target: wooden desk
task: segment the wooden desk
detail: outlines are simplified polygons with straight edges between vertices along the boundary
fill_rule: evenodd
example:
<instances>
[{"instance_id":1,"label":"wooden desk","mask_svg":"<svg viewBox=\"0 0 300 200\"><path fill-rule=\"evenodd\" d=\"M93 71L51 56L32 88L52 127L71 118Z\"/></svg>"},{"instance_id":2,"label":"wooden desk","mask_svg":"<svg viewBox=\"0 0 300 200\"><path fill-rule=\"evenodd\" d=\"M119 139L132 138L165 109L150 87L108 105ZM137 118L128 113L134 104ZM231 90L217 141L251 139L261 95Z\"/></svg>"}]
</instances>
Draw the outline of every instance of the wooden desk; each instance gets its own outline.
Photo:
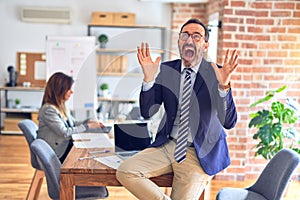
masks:
<instances>
[{"instance_id":1,"label":"wooden desk","mask_svg":"<svg viewBox=\"0 0 300 200\"><path fill-rule=\"evenodd\" d=\"M66 159L61 167L60 178L60 200L68 200L75 199L75 193L74 186L122 186L118 181L115 174L116 170L98 162L92 159L89 159L78 161L78 158L88 156L88 151L102 150L100 149L87 149L77 148L73 147L70 152ZM151 180L161 187L171 187L173 175L171 174L167 174L157 177L151 178ZM204 191L199 199L204 200ZM114 154L113 152L102 155L106 156Z\"/></svg>"}]
</instances>

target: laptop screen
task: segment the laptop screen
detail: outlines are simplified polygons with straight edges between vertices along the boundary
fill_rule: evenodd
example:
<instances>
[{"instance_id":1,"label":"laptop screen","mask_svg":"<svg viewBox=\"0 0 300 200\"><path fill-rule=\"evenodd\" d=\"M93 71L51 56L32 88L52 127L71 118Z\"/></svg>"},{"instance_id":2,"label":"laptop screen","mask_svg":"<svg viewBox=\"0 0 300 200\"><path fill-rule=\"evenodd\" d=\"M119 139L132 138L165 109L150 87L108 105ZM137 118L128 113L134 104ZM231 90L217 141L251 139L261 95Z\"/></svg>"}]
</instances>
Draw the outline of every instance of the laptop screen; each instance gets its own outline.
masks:
<instances>
[{"instance_id":1,"label":"laptop screen","mask_svg":"<svg viewBox=\"0 0 300 200\"><path fill-rule=\"evenodd\" d=\"M146 122L141 122L143 123L126 123L114 124L114 131L115 147L115 151L116 153L120 152L129 151L139 151L144 149L150 145L151 143L151 135L148 130L148 127Z\"/></svg>"}]
</instances>

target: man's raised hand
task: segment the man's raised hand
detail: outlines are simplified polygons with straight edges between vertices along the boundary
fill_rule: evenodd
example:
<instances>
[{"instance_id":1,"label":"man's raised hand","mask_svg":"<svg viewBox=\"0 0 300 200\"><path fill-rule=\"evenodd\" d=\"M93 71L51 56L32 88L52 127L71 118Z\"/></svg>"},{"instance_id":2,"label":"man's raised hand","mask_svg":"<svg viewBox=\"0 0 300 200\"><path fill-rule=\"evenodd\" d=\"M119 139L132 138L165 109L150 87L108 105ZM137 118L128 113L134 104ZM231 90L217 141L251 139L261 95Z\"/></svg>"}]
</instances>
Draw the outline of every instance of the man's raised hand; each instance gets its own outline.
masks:
<instances>
[{"instance_id":1,"label":"man's raised hand","mask_svg":"<svg viewBox=\"0 0 300 200\"><path fill-rule=\"evenodd\" d=\"M137 48L137 55L139 62L142 67L143 72L144 76L144 81L147 82L153 81L158 70L160 59L161 61L161 57L159 55L156 59L154 63L150 55L149 47L148 43L141 42L141 48L139 45Z\"/></svg>"},{"instance_id":2,"label":"man's raised hand","mask_svg":"<svg viewBox=\"0 0 300 200\"><path fill-rule=\"evenodd\" d=\"M228 85L230 81L231 76L236 69L237 69L238 63L238 58L237 51L235 48L231 53L229 49L227 49L225 59L222 68L218 68L216 64L214 63L212 63L217 79L221 85Z\"/></svg>"}]
</instances>

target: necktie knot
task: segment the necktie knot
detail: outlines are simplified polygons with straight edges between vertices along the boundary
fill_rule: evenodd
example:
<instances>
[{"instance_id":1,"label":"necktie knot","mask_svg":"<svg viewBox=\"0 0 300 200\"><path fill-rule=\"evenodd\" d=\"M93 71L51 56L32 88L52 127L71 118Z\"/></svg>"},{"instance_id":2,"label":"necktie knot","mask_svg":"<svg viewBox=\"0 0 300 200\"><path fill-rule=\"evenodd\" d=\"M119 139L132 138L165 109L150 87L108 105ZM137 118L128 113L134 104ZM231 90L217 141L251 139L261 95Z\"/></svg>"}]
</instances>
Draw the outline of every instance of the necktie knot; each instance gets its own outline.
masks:
<instances>
[{"instance_id":1,"label":"necktie knot","mask_svg":"<svg viewBox=\"0 0 300 200\"><path fill-rule=\"evenodd\" d=\"M192 72L192 69L190 68L185 68L184 71L185 69L186 76L190 76Z\"/></svg>"}]
</instances>

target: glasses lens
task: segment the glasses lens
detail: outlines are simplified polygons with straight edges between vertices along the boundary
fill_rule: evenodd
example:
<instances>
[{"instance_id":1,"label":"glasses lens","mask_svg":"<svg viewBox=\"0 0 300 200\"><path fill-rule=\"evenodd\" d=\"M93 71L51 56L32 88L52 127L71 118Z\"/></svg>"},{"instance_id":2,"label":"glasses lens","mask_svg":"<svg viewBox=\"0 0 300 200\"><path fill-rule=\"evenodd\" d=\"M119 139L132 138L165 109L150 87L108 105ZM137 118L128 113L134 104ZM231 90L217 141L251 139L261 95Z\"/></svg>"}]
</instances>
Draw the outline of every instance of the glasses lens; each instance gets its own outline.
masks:
<instances>
[{"instance_id":1,"label":"glasses lens","mask_svg":"<svg viewBox=\"0 0 300 200\"><path fill-rule=\"evenodd\" d=\"M201 38L203 36L197 33L194 33L192 36L192 37L195 41L199 41Z\"/></svg>"},{"instance_id":2,"label":"glasses lens","mask_svg":"<svg viewBox=\"0 0 300 200\"><path fill-rule=\"evenodd\" d=\"M189 36L189 34L185 32L182 32L179 34L179 38L182 40L187 40Z\"/></svg>"},{"instance_id":3,"label":"glasses lens","mask_svg":"<svg viewBox=\"0 0 300 200\"><path fill-rule=\"evenodd\" d=\"M194 41L200 41L200 40L203 36L201 34L197 33L189 34L190 33L185 32L181 32L179 35L179 38L184 41L186 41L189 37L191 34L191 36Z\"/></svg>"}]
</instances>

